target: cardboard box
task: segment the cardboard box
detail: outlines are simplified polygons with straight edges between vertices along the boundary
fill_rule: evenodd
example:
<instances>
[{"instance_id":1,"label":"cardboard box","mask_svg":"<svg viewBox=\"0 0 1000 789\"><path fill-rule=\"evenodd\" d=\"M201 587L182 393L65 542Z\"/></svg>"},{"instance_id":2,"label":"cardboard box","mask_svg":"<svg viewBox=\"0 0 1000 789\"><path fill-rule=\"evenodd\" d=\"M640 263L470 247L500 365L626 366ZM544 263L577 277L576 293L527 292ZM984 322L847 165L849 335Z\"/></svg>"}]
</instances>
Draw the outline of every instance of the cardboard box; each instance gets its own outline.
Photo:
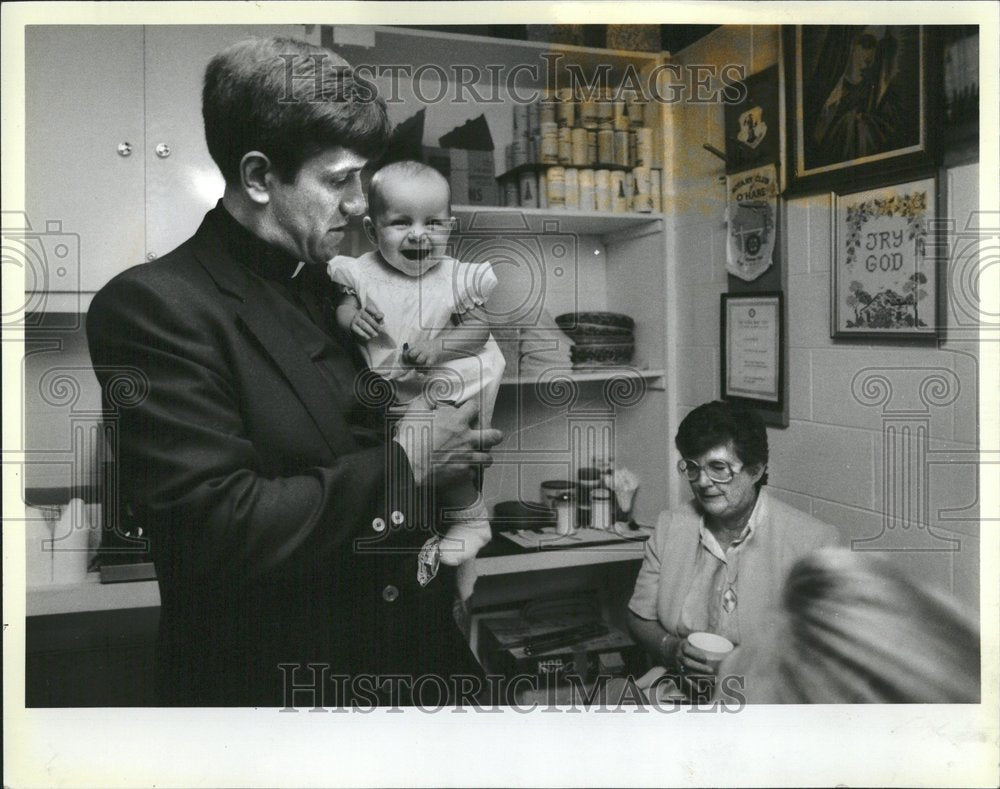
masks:
<instances>
[{"instance_id":1,"label":"cardboard box","mask_svg":"<svg viewBox=\"0 0 1000 789\"><path fill-rule=\"evenodd\" d=\"M494 172L493 151L468 150L452 148L424 147L424 156L426 163L438 170L449 180L452 194L452 203L459 205L483 205L494 206L499 204L499 191Z\"/></svg>"}]
</instances>

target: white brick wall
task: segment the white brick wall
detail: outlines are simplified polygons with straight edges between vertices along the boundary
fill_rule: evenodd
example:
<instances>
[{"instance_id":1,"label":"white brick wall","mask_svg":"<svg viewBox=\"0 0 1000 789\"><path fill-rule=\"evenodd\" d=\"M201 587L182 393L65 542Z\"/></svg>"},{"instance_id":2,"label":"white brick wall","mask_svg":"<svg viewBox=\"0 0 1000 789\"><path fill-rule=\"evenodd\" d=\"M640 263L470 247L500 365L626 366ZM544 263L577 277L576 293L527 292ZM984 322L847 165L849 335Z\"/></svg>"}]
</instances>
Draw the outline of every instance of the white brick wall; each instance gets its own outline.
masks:
<instances>
[{"instance_id":1,"label":"white brick wall","mask_svg":"<svg viewBox=\"0 0 1000 789\"><path fill-rule=\"evenodd\" d=\"M890 550L892 558L927 582L949 590L975 608L979 597L979 521L976 465L969 463L977 448L978 368L976 347L965 330L933 347L891 342L833 341L829 335L831 198L826 193L788 201L785 248L780 261L787 274L788 359L790 424L787 429L769 429L772 452L770 483L778 497L840 528L856 548ZM673 264L677 266L675 304L678 311L678 414L681 419L692 407L719 396L718 349L719 294L726 290L724 204L721 162L701 147L705 141L724 149L723 105L678 105L674 108L676 209L671 218ZM777 62L777 27L724 27L676 56L681 63L746 63L749 75ZM978 201L976 164L950 169L941 180L947 195L947 212L961 230ZM950 303L949 327L968 327L970 311ZM943 405L939 393L920 386L937 377L950 392ZM884 403L877 398L878 376L887 380L892 393ZM883 425L898 425L899 443L886 438ZM914 437L921 428L930 435L922 445ZM859 388L868 377L869 392Z\"/></svg>"}]
</instances>

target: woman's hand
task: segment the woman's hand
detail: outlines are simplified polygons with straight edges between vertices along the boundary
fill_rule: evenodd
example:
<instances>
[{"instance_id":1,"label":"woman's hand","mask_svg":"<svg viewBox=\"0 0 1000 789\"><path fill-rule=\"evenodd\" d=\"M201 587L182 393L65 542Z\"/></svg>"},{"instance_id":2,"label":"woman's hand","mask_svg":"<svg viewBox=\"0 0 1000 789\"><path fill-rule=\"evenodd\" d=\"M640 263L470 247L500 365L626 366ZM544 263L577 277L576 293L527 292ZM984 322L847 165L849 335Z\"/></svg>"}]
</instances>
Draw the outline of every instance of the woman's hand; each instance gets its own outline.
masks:
<instances>
[{"instance_id":1,"label":"woman's hand","mask_svg":"<svg viewBox=\"0 0 1000 789\"><path fill-rule=\"evenodd\" d=\"M706 653L702 650L690 644L687 637L678 641L674 651L673 660L679 670L685 674L714 676L717 672L716 667L712 665Z\"/></svg>"}]
</instances>

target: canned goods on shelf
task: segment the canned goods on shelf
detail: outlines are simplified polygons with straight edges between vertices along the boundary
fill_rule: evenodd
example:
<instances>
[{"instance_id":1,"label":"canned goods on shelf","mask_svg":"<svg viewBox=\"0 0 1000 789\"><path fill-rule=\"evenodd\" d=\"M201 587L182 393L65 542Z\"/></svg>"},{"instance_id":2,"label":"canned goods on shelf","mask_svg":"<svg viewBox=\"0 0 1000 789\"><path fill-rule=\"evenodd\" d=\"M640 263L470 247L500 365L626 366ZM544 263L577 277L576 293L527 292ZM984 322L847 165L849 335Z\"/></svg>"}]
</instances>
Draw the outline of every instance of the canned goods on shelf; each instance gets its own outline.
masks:
<instances>
[{"instance_id":1,"label":"canned goods on shelf","mask_svg":"<svg viewBox=\"0 0 1000 789\"><path fill-rule=\"evenodd\" d=\"M565 201L566 185L565 176L566 170L562 167L549 167L546 174L547 180L547 191L549 208L560 209L565 208Z\"/></svg>"},{"instance_id":2,"label":"canned goods on shelf","mask_svg":"<svg viewBox=\"0 0 1000 789\"><path fill-rule=\"evenodd\" d=\"M572 142L571 129L562 125L558 130L557 141L558 139L558 156L559 164L564 165L568 165L572 164Z\"/></svg>"},{"instance_id":3,"label":"canned goods on shelf","mask_svg":"<svg viewBox=\"0 0 1000 789\"><path fill-rule=\"evenodd\" d=\"M554 121L543 121L541 124L541 133L540 160L542 164L557 164L559 160L558 139L558 127Z\"/></svg>"},{"instance_id":4,"label":"canned goods on shelf","mask_svg":"<svg viewBox=\"0 0 1000 789\"><path fill-rule=\"evenodd\" d=\"M588 164L587 154L588 146L588 133L586 129L579 127L571 130L571 154L572 164L576 166L582 166Z\"/></svg>"},{"instance_id":5,"label":"canned goods on shelf","mask_svg":"<svg viewBox=\"0 0 1000 789\"><path fill-rule=\"evenodd\" d=\"M613 161L614 163L627 168L630 164L629 147L629 131L613 131L614 139L614 159L608 161Z\"/></svg>"},{"instance_id":6,"label":"canned goods on shelf","mask_svg":"<svg viewBox=\"0 0 1000 789\"><path fill-rule=\"evenodd\" d=\"M564 201L567 209L577 210L580 206L580 201L579 196L580 192L579 185L578 171L574 168L570 168L565 170L565 194Z\"/></svg>"},{"instance_id":7,"label":"canned goods on shelf","mask_svg":"<svg viewBox=\"0 0 1000 789\"><path fill-rule=\"evenodd\" d=\"M611 211L617 213L628 213L630 193L629 194L626 178L626 173L622 171L611 171L610 177Z\"/></svg>"},{"instance_id":8,"label":"canned goods on shelf","mask_svg":"<svg viewBox=\"0 0 1000 789\"><path fill-rule=\"evenodd\" d=\"M611 194L611 172L608 170L597 170L595 173L595 206L597 211L610 212L612 203Z\"/></svg>"},{"instance_id":9,"label":"canned goods on shelf","mask_svg":"<svg viewBox=\"0 0 1000 789\"><path fill-rule=\"evenodd\" d=\"M579 206L581 210L588 211L596 210L595 181L595 174L593 170L589 169L581 169L578 174L579 186Z\"/></svg>"},{"instance_id":10,"label":"canned goods on shelf","mask_svg":"<svg viewBox=\"0 0 1000 789\"><path fill-rule=\"evenodd\" d=\"M575 119L575 105L573 97L573 92L571 88L563 88L558 91L559 101L556 112L556 118L559 125L566 127L573 127Z\"/></svg>"}]
</instances>

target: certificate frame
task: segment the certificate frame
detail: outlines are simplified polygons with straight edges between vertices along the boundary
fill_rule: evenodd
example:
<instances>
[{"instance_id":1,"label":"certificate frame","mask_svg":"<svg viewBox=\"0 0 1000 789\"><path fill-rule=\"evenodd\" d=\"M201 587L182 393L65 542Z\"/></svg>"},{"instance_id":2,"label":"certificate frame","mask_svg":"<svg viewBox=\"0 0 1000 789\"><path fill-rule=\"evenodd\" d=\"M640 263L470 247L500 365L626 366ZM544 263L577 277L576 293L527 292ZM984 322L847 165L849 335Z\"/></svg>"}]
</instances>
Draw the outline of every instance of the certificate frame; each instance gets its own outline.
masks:
<instances>
[{"instance_id":1,"label":"certificate frame","mask_svg":"<svg viewBox=\"0 0 1000 789\"><path fill-rule=\"evenodd\" d=\"M784 297L780 290L754 293L722 293L720 299L720 386L722 399L744 404L779 418L785 413L786 398ZM746 352L749 347L758 359L748 359ZM756 319L756 325L747 326L747 318ZM747 371L750 364L756 365L754 371Z\"/></svg>"}]
</instances>

